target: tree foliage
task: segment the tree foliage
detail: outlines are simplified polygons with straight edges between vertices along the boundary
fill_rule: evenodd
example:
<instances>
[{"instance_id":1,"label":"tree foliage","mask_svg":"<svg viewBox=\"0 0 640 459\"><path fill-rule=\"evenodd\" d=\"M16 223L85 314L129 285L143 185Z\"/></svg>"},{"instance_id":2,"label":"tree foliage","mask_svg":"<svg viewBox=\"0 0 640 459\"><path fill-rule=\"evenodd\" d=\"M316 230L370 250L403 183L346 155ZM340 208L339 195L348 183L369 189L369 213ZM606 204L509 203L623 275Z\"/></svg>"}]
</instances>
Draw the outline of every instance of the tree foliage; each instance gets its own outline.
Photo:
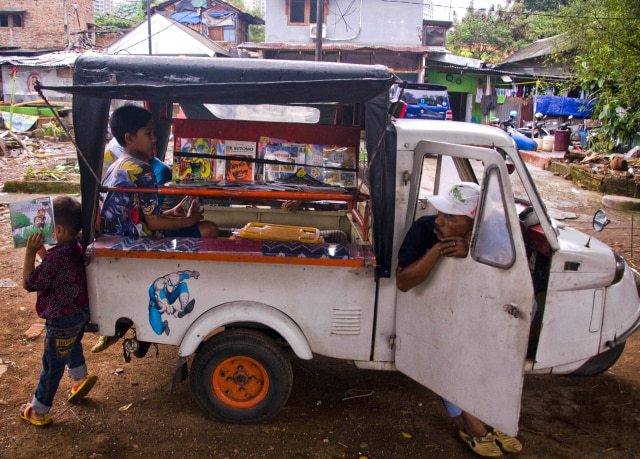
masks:
<instances>
[{"instance_id":1,"label":"tree foliage","mask_svg":"<svg viewBox=\"0 0 640 459\"><path fill-rule=\"evenodd\" d=\"M135 26L146 20L147 0L141 0L137 2L128 2L116 6L108 13L96 15L94 19L97 26L103 29L127 29ZM151 0L151 7L162 2L157 0Z\"/></svg>"},{"instance_id":2,"label":"tree foliage","mask_svg":"<svg viewBox=\"0 0 640 459\"><path fill-rule=\"evenodd\" d=\"M456 54L468 56L491 62L499 61L521 48L528 45L537 39L552 35L555 30L552 26L553 22L549 20L544 16L532 15L523 2L512 2L508 0L505 6L492 7L488 10L474 10L472 0L464 16L461 21L456 21L454 28L449 34L447 39L449 49ZM531 0L530 3L543 3L543 0L535 1Z\"/></svg>"},{"instance_id":3,"label":"tree foliage","mask_svg":"<svg viewBox=\"0 0 640 459\"><path fill-rule=\"evenodd\" d=\"M567 7L562 9L563 25L576 54L574 71L578 82L597 99L596 116L602 121L603 125L600 138L604 149L612 150L615 138L625 142L633 139L640 128L640 52L640 3L636 0L571 0Z\"/></svg>"}]
</instances>

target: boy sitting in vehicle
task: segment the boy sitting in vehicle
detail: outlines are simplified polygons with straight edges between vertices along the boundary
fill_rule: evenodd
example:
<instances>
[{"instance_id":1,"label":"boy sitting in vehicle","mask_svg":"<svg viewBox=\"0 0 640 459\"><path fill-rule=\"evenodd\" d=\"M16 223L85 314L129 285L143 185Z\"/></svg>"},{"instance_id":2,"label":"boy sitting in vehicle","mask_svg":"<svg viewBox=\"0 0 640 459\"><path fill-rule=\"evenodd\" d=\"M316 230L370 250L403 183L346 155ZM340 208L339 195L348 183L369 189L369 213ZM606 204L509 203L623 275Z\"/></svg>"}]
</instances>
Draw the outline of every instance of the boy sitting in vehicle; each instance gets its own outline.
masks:
<instances>
[{"instance_id":1,"label":"boy sitting in vehicle","mask_svg":"<svg viewBox=\"0 0 640 459\"><path fill-rule=\"evenodd\" d=\"M186 211L183 207L186 197L175 207L163 212L159 203L157 193L136 193L111 191L103 195L100 217L100 231L104 234L114 234L131 237L144 236L187 237L218 238L218 226L213 222L205 220L197 199L192 200ZM112 115L110 125L113 136L123 148L124 154L110 166L103 180L103 185L110 188L149 188L154 189L158 187L152 163L157 139L154 134L155 123L150 112L136 105L128 104L115 110ZM103 351L119 339L128 327L113 336L102 336L92 349L94 353Z\"/></svg>"},{"instance_id":2,"label":"boy sitting in vehicle","mask_svg":"<svg viewBox=\"0 0 640 459\"><path fill-rule=\"evenodd\" d=\"M195 199L185 214L181 203L168 211L162 212L158 200L158 193L135 193L110 191L104 195L100 218L100 229L103 234L115 234L123 236L139 236L160 235L170 237L193 237L214 238L218 237L218 227L214 222L203 220L203 212ZM103 185L110 188L124 187L129 188L157 188L157 183L152 164L156 139L154 132L155 125L150 112L138 106L128 104L116 109L113 113L110 124L112 133L126 153L110 167L103 180Z\"/></svg>"}]
</instances>

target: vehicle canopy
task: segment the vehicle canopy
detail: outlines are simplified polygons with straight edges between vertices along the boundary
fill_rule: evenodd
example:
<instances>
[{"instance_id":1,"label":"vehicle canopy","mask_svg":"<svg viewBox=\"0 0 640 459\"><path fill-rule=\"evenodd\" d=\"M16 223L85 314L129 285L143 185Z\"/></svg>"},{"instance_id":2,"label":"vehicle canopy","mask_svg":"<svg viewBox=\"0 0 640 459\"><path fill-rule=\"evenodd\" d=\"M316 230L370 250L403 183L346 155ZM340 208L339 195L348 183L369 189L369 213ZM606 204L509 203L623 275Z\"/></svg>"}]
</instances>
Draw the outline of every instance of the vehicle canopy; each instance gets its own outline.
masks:
<instances>
[{"instance_id":1,"label":"vehicle canopy","mask_svg":"<svg viewBox=\"0 0 640 459\"><path fill-rule=\"evenodd\" d=\"M83 247L93 241L98 197L105 139L111 99L146 101L156 120L157 152L165 152L170 132L167 104L180 104L187 116L195 112L200 104L239 104L310 105L334 111L333 119L342 124L342 117L334 115L350 108L353 114L352 121L366 130L368 158L368 181L377 185L370 190L372 203L374 246L376 254L378 276L389 277L391 270L395 180L395 142L392 135L384 135L388 118L388 89L398 80L386 67L322 62L245 59L219 59L213 58L84 54L76 60L73 73L73 86L41 86L45 89L73 94L73 120L80 167L83 214Z\"/></svg>"}]
</instances>

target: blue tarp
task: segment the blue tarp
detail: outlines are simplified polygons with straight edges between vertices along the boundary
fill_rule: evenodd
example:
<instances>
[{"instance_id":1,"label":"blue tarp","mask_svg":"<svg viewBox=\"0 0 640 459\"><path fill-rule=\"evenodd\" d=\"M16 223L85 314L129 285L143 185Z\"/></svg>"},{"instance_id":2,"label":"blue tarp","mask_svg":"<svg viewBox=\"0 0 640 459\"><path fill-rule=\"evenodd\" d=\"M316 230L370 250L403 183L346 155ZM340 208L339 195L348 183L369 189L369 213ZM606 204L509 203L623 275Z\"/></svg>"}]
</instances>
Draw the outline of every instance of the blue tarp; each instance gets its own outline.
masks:
<instances>
[{"instance_id":1,"label":"blue tarp","mask_svg":"<svg viewBox=\"0 0 640 459\"><path fill-rule=\"evenodd\" d=\"M555 96L538 96L536 99L536 112L548 115L563 115L567 116L572 115L575 117L586 118L591 118L594 112L595 100L583 99Z\"/></svg>"},{"instance_id":2,"label":"blue tarp","mask_svg":"<svg viewBox=\"0 0 640 459\"><path fill-rule=\"evenodd\" d=\"M186 12L182 13L175 13L171 15L171 18L181 23L192 24L198 24L202 22L201 18L194 12Z\"/></svg>"}]
</instances>

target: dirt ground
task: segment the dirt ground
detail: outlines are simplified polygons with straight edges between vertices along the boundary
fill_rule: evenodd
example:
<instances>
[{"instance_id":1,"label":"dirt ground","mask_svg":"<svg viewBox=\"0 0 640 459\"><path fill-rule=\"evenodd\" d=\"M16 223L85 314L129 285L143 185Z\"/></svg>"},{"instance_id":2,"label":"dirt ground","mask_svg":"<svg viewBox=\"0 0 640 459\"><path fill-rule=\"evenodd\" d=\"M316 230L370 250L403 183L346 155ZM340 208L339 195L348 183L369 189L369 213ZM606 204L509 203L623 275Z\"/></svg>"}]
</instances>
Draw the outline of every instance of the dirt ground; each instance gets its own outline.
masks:
<instances>
[{"instance_id":1,"label":"dirt ground","mask_svg":"<svg viewBox=\"0 0 640 459\"><path fill-rule=\"evenodd\" d=\"M35 313L35 296L20 288L24 249L12 249L7 208L0 208L0 430L0 457L14 458L33 457L92 458L141 457L176 458L206 457L217 458L430 458L475 457L459 439L455 422L447 417L438 396L399 373L358 370L348 363L318 356L310 362L292 357L294 380L292 395L284 408L274 419L261 424L244 426L224 424L207 418L195 403L187 381L170 394L171 378L177 358L177 348L160 346L157 357L153 347L145 358L124 364L119 344L98 355L88 352L97 338L89 334L84 340L88 369L100 379L88 398L75 405L66 402L69 380L64 378L50 414L55 422L46 428L32 427L18 417L19 405L31 400L41 367L42 335L29 339L24 333L34 325L44 323ZM610 370L596 377L525 376L519 437L524 446L521 458L627 458L640 456L640 334L631 338L619 362ZM588 230L593 212L602 197L532 167L535 179L554 217L564 219L577 229ZM631 214L609 211L613 223L597 237L621 252L631 264L640 264L640 246L630 253L640 230L631 237ZM0 182L23 176L24 158L0 159Z\"/></svg>"}]
</instances>

